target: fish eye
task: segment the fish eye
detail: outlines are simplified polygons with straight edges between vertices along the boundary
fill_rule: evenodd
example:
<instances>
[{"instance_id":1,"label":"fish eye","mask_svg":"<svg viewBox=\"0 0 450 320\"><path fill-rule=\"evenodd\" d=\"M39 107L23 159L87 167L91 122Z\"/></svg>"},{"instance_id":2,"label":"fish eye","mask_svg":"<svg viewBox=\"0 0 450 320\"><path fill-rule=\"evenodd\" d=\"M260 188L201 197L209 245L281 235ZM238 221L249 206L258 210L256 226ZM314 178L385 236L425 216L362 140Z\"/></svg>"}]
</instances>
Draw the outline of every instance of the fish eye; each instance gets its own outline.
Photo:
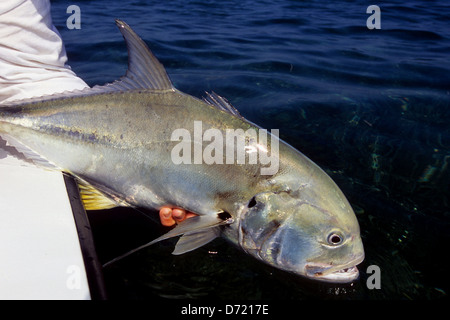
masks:
<instances>
[{"instance_id":1,"label":"fish eye","mask_svg":"<svg viewBox=\"0 0 450 320\"><path fill-rule=\"evenodd\" d=\"M329 244L335 246L341 244L343 241L343 236L341 234L334 232L333 232L329 234L327 240Z\"/></svg>"},{"instance_id":2,"label":"fish eye","mask_svg":"<svg viewBox=\"0 0 450 320\"><path fill-rule=\"evenodd\" d=\"M255 197L252 197L248 204L248 208L252 208L253 207L257 204L256 203Z\"/></svg>"}]
</instances>

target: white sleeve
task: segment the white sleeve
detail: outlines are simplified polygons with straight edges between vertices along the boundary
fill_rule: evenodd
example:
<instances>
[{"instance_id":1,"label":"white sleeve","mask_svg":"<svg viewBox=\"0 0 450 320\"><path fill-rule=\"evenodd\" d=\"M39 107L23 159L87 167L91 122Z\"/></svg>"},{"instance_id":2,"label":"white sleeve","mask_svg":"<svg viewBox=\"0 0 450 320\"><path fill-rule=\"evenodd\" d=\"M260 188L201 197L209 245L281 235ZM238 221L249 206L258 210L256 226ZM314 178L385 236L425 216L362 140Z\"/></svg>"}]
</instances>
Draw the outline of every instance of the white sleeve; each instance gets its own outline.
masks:
<instances>
[{"instance_id":1,"label":"white sleeve","mask_svg":"<svg viewBox=\"0 0 450 320\"><path fill-rule=\"evenodd\" d=\"M87 84L74 73L66 63L67 58L64 46L60 35L52 23L49 0L32 1L26 0L0 0L0 103L32 97L48 95L54 93L86 88Z\"/></svg>"}]
</instances>

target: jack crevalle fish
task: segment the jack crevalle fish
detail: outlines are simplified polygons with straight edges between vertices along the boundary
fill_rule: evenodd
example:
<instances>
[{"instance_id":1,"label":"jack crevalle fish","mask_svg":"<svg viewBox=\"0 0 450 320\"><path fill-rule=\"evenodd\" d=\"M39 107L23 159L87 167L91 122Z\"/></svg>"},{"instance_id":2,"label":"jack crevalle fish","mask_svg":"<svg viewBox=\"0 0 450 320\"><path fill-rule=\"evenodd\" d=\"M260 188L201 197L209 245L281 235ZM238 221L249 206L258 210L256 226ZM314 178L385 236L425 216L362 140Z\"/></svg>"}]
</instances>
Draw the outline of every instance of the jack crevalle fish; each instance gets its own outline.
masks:
<instances>
[{"instance_id":1,"label":"jack crevalle fish","mask_svg":"<svg viewBox=\"0 0 450 320\"><path fill-rule=\"evenodd\" d=\"M146 45L125 22L115 20L127 44L129 58L128 69L124 77L112 83L87 89L24 101L0 107L0 135L36 164L69 173L77 179L85 206L89 210L125 206L159 209L165 206L182 208L199 214L180 223L166 234L146 245L169 238L180 236L173 253L180 254L196 249L219 236L223 236L252 256L277 268L312 279L333 282L351 282L358 277L357 265L365 258L357 219L345 196L328 175L299 151L270 134L263 144L252 132L265 132L256 125L243 118L227 100L212 92L202 100L183 93L174 88L165 70ZM277 169L262 175L268 164L259 162L196 161L195 149L204 151L213 142L194 132L199 123L203 132L212 129L216 139L234 130L234 139L245 142L246 157L250 157L252 152L272 157ZM181 131L187 135L184 149L180 147L181 135L174 139L173 133ZM176 148L187 161L173 161ZM232 151L238 152L239 143L234 143Z\"/></svg>"}]
</instances>

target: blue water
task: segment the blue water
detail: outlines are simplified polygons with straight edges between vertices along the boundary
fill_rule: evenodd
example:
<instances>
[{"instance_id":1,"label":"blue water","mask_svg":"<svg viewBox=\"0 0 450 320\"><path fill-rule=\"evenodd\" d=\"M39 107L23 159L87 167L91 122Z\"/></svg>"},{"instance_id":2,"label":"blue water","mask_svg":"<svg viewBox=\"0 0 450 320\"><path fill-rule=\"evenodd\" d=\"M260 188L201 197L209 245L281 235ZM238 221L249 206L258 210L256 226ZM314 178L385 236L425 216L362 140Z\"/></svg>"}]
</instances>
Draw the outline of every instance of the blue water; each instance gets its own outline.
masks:
<instances>
[{"instance_id":1,"label":"blue water","mask_svg":"<svg viewBox=\"0 0 450 320\"><path fill-rule=\"evenodd\" d=\"M446 1L387 1L378 3L381 10L381 30L369 30L366 26L368 1L362 1L120 1L52 1L53 20L64 40L72 69L91 86L112 81L126 73L127 53L121 36L114 23L115 18L122 18L144 39L166 68L175 86L182 91L200 97L207 91L214 91L228 99L246 118L268 129L278 128L282 138L300 150L323 168L338 184L351 202L359 220L366 253L360 280L352 285L329 285L304 281L265 266L220 240L191 253L177 257L170 255L173 243L165 243L148 248L104 270L105 280L111 299L184 298L225 299L446 299L450 291L447 270L443 262L448 255L450 215L450 3ZM104 262L152 238L162 230L136 213L111 210L89 213L100 259ZM66 7L75 3L81 8L81 30L68 30ZM368 265L378 265L381 270L381 289L367 289Z\"/></svg>"}]
</instances>

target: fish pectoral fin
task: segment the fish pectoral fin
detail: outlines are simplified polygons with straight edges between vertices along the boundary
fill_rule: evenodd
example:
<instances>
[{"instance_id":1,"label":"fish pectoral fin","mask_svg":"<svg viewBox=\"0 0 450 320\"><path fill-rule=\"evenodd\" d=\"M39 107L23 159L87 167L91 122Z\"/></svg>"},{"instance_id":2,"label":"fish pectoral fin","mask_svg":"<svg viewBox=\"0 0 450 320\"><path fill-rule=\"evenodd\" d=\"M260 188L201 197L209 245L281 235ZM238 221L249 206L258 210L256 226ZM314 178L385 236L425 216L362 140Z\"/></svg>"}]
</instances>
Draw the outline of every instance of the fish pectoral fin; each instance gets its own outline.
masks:
<instances>
[{"instance_id":1,"label":"fish pectoral fin","mask_svg":"<svg viewBox=\"0 0 450 320\"><path fill-rule=\"evenodd\" d=\"M216 227L208 228L209 229L184 234L178 241L172 254L175 255L180 255L190 251L192 251L208 243L216 238L220 236L220 228Z\"/></svg>"},{"instance_id":2,"label":"fish pectoral fin","mask_svg":"<svg viewBox=\"0 0 450 320\"><path fill-rule=\"evenodd\" d=\"M174 228L165 234L158 238L152 241L149 245L167 239L185 234L192 234L223 225L229 224L235 221L228 215L225 219L222 211L216 214L210 215L201 215L197 216L187 219L180 223Z\"/></svg>"},{"instance_id":3,"label":"fish pectoral fin","mask_svg":"<svg viewBox=\"0 0 450 320\"><path fill-rule=\"evenodd\" d=\"M233 223L234 221L230 214L222 211L216 214L196 216L185 220L179 224L169 232L154 240L138 247L104 264L103 268L122 259L140 250L163 240L178 236L183 235L178 242L172 254L177 255L182 254L193 250L211 241L215 238L220 235L220 231L219 226Z\"/></svg>"}]
</instances>

